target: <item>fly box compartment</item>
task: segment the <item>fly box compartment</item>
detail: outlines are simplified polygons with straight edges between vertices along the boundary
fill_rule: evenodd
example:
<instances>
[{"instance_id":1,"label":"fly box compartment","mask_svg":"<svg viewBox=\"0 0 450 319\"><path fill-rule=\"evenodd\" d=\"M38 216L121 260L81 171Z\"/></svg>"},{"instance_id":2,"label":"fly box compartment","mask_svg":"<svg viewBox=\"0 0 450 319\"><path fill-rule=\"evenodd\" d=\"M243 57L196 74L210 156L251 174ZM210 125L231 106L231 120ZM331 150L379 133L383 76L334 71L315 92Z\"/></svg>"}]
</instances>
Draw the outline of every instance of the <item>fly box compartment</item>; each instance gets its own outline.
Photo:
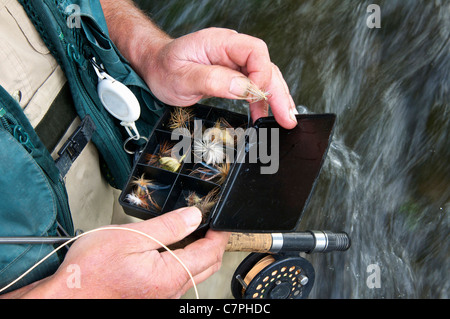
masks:
<instances>
[{"instance_id":1,"label":"fly box compartment","mask_svg":"<svg viewBox=\"0 0 450 319\"><path fill-rule=\"evenodd\" d=\"M148 219L182 207L195 206L202 210L203 220L198 230L205 231L209 228L236 232L287 232L295 230L306 207L323 163L332 135L335 119L335 114L307 114L297 115L298 125L292 130L281 128L273 117L262 118L249 125L247 115L237 113L205 105L198 104L190 107L169 107L155 126L135 164L129 179L118 200L128 215L144 219Z\"/></svg>"}]
</instances>

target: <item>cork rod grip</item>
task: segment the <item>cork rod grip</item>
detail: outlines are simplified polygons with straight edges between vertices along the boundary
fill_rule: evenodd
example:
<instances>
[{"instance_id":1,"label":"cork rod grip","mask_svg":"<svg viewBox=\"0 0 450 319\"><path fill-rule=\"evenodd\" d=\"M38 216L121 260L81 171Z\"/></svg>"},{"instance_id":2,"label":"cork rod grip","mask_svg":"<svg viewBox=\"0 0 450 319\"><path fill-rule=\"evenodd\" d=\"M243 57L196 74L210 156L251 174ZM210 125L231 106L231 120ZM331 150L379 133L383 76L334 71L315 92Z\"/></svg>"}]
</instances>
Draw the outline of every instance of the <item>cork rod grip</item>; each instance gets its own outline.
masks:
<instances>
[{"instance_id":1,"label":"cork rod grip","mask_svg":"<svg viewBox=\"0 0 450 319\"><path fill-rule=\"evenodd\" d=\"M226 247L226 251L233 252L241 251L242 252L261 252L259 253L269 252L272 246L272 235L268 233L231 233L228 243Z\"/></svg>"}]
</instances>

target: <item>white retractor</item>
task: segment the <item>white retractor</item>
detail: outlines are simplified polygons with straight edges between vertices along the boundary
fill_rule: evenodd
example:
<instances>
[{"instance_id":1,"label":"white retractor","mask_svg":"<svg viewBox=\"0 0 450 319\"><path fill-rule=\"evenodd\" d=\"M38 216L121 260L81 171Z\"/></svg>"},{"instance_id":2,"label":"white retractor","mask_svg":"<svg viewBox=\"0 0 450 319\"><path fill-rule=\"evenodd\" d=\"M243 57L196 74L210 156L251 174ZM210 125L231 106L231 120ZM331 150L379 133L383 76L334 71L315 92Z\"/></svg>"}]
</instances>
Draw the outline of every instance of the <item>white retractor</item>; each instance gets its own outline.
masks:
<instances>
[{"instance_id":1,"label":"white retractor","mask_svg":"<svg viewBox=\"0 0 450 319\"><path fill-rule=\"evenodd\" d=\"M131 90L122 83L116 80L107 73L106 73L104 69L96 63L95 58L92 58L91 62L98 76L99 80L97 87L98 95L105 109L114 117L121 121L121 124L133 140L140 140L140 135L136 127L135 122L140 116L140 104L136 97Z\"/></svg>"}]
</instances>

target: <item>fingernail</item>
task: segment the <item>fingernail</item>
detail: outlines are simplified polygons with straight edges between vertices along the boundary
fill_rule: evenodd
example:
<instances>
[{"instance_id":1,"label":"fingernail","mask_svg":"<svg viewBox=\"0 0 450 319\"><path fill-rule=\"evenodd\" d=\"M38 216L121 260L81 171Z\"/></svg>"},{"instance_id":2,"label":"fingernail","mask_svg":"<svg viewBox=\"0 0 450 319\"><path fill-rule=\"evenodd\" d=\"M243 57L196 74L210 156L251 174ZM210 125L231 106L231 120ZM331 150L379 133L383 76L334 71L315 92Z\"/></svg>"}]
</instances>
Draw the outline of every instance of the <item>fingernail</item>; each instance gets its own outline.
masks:
<instances>
[{"instance_id":1,"label":"fingernail","mask_svg":"<svg viewBox=\"0 0 450 319\"><path fill-rule=\"evenodd\" d=\"M233 78L232 79L230 84L229 91L230 93L237 96L238 97L245 97L246 92L250 82L248 78L241 76L237 76Z\"/></svg>"},{"instance_id":2,"label":"fingernail","mask_svg":"<svg viewBox=\"0 0 450 319\"><path fill-rule=\"evenodd\" d=\"M295 115L298 114L299 114L297 110L295 109L297 108L291 108L290 111L289 110L291 120L297 123L297 120Z\"/></svg>"},{"instance_id":3,"label":"fingernail","mask_svg":"<svg viewBox=\"0 0 450 319\"><path fill-rule=\"evenodd\" d=\"M194 207L188 207L183 209L180 211L185 222L188 227L197 227L201 222L202 218L201 213L199 209Z\"/></svg>"}]
</instances>

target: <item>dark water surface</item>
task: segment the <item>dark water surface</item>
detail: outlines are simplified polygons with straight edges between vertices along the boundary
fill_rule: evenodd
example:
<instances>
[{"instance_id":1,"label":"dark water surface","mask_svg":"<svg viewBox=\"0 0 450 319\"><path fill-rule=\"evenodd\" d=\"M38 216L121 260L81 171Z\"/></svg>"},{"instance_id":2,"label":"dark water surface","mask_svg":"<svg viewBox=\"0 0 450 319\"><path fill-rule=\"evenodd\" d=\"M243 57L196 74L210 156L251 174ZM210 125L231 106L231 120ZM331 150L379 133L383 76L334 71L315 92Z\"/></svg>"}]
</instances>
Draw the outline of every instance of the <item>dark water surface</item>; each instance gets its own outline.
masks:
<instances>
[{"instance_id":1,"label":"dark water surface","mask_svg":"<svg viewBox=\"0 0 450 319\"><path fill-rule=\"evenodd\" d=\"M352 239L352 248L344 253L308 255L316 270L316 282L309 298L449 298L450 132L450 0L418 1L401 0L377 1L381 11L381 28L369 28L366 23L368 17L367 6L375 1L327 0L239 1L235 0L159 1L141 1L141 5L166 32L175 37L210 26L226 27L261 38L267 43L273 62L280 67L300 112L323 113L337 113L337 123L333 142L312 199L302 219L301 229L325 229L348 232ZM238 102L221 102L219 106L246 113L245 107ZM379 288L366 283L372 280L375 268L379 269Z\"/></svg>"}]
</instances>

